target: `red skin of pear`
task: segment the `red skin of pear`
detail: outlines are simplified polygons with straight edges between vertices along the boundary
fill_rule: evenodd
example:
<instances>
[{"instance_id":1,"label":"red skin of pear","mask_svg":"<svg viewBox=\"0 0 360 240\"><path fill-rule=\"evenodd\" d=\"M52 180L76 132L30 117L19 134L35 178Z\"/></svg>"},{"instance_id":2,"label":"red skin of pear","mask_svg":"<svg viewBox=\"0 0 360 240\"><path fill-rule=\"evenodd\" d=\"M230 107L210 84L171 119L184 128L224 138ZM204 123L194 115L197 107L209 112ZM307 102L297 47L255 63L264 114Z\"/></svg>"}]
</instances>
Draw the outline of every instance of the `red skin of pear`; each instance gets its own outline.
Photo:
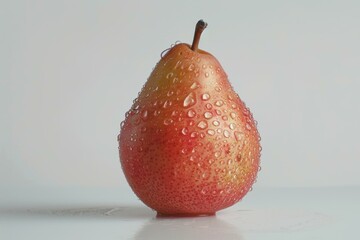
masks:
<instances>
[{"instance_id":1,"label":"red skin of pear","mask_svg":"<svg viewBox=\"0 0 360 240\"><path fill-rule=\"evenodd\" d=\"M255 122L249 110L235 92L229 82L226 74L217 59L210 54L199 49L195 52L186 44L177 44L168 51L157 64L132 107L126 114L126 119L122 124L121 131L118 137L120 158L123 171L130 186L135 193L146 205L155 210L161 215L211 215L220 210L231 206L243 198L250 189L256 179L259 167L260 157L260 139Z\"/></svg>"}]
</instances>

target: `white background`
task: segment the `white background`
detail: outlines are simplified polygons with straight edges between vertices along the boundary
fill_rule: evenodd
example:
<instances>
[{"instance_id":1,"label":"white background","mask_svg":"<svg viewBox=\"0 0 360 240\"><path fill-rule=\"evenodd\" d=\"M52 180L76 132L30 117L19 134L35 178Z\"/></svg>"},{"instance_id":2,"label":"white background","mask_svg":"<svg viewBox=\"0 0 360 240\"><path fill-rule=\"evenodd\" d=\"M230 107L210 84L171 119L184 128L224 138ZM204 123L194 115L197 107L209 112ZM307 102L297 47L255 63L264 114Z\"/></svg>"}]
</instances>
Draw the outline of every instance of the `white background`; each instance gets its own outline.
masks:
<instances>
[{"instance_id":1,"label":"white background","mask_svg":"<svg viewBox=\"0 0 360 240\"><path fill-rule=\"evenodd\" d=\"M262 168L256 186L275 187L360 185L359 137L360 107L359 87L360 65L360 5L358 1L145 1L18 1L0 1L0 189L17 189L43 187L128 187L119 164L116 137L119 131L119 124L158 60L161 52L176 41L191 42L195 23L202 18L209 23L199 47L210 52L221 62L235 89L251 109L257 121L262 140Z\"/></svg>"}]
</instances>

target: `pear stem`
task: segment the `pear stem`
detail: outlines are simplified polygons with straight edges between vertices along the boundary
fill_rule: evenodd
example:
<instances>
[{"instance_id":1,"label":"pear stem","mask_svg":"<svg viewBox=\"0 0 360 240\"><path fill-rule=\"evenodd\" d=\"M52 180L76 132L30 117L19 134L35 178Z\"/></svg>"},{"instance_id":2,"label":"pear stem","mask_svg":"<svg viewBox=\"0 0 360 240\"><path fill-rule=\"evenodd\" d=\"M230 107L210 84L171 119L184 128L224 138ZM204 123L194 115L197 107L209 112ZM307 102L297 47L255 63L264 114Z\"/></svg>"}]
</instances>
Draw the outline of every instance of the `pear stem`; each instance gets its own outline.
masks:
<instances>
[{"instance_id":1,"label":"pear stem","mask_svg":"<svg viewBox=\"0 0 360 240\"><path fill-rule=\"evenodd\" d=\"M198 50L198 46L200 39L201 35L203 31L207 26L207 23L202 20L199 20L196 25L195 30L193 41L191 48L193 51L197 51Z\"/></svg>"}]
</instances>

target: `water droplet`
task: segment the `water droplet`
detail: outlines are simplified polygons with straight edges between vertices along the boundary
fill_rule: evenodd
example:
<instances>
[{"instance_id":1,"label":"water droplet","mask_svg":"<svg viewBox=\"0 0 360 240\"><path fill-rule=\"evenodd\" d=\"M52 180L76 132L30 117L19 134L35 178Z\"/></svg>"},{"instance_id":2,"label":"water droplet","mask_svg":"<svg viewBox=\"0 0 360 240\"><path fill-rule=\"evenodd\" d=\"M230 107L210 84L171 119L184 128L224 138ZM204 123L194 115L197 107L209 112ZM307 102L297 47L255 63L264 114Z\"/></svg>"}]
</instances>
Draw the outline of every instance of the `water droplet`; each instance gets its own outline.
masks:
<instances>
[{"instance_id":1,"label":"water droplet","mask_svg":"<svg viewBox=\"0 0 360 240\"><path fill-rule=\"evenodd\" d=\"M236 109L236 104L231 104L231 107L234 109Z\"/></svg>"},{"instance_id":2,"label":"water droplet","mask_svg":"<svg viewBox=\"0 0 360 240\"><path fill-rule=\"evenodd\" d=\"M196 132L192 132L190 135L191 138L196 138L198 135L198 133Z\"/></svg>"},{"instance_id":3,"label":"water droplet","mask_svg":"<svg viewBox=\"0 0 360 240\"><path fill-rule=\"evenodd\" d=\"M221 111L217 109L216 108L216 112L219 117L221 115Z\"/></svg>"},{"instance_id":4,"label":"water droplet","mask_svg":"<svg viewBox=\"0 0 360 240\"><path fill-rule=\"evenodd\" d=\"M205 112L204 115L205 118L208 119L209 119L213 116L212 113L208 112Z\"/></svg>"},{"instance_id":5,"label":"water droplet","mask_svg":"<svg viewBox=\"0 0 360 240\"><path fill-rule=\"evenodd\" d=\"M215 131L211 129L210 129L206 131L208 132L207 133L212 136L215 134Z\"/></svg>"},{"instance_id":6,"label":"water droplet","mask_svg":"<svg viewBox=\"0 0 360 240\"><path fill-rule=\"evenodd\" d=\"M223 101L221 100L219 100L215 102L215 105L219 107L223 105Z\"/></svg>"},{"instance_id":7,"label":"water droplet","mask_svg":"<svg viewBox=\"0 0 360 240\"><path fill-rule=\"evenodd\" d=\"M167 92L167 96L171 96L175 93L174 92L170 90L170 91Z\"/></svg>"},{"instance_id":8,"label":"water droplet","mask_svg":"<svg viewBox=\"0 0 360 240\"><path fill-rule=\"evenodd\" d=\"M173 75L173 73L171 72L167 74L166 77L168 79L170 79Z\"/></svg>"},{"instance_id":9,"label":"water droplet","mask_svg":"<svg viewBox=\"0 0 360 240\"><path fill-rule=\"evenodd\" d=\"M176 69L180 66L182 62L180 60L178 61L177 62L175 66L174 69Z\"/></svg>"},{"instance_id":10,"label":"water droplet","mask_svg":"<svg viewBox=\"0 0 360 240\"><path fill-rule=\"evenodd\" d=\"M232 119L235 119L236 118L236 114L233 112L231 112L230 115Z\"/></svg>"},{"instance_id":11,"label":"water droplet","mask_svg":"<svg viewBox=\"0 0 360 240\"><path fill-rule=\"evenodd\" d=\"M201 98L203 98L201 99L205 101L210 99L210 95L208 93L204 93Z\"/></svg>"},{"instance_id":12,"label":"water droplet","mask_svg":"<svg viewBox=\"0 0 360 240\"><path fill-rule=\"evenodd\" d=\"M237 141L241 141L243 139L244 135L243 133L236 131L234 133L235 138Z\"/></svg>"},{"instance_id":13,"label":"water droplet","mask_svg":"<svg viewBox=\"0 0 360 240\"><path fill-rule=\"evenodd\" d=\"M227 138L231 137L230 136L230 135L229 131L225 130L224 129L223 135Z\"/></svg>"},{"instance_id":14,"label":"water droplet","mask_svg":"<svg viewBox=\"0 0 360 240\"><path fill-rule=\"evenodd\" d=\"M188 68L189 71L193 71L195 68L194 64L190 64Z\"/></svg>"},{"instance_id":15,"label":"water droplet","mask_svg":"<svg viewBox=\"0 0 360 240\"><path fill-rule=\"evenodd\" d=\"M187 116L191 118L195 116L196 114L196 112L192 109L191 109L187 112Z\"/></svg>"},{"instance_id":16,"label":"water droplet","mask_svg":"<svg viewBox=\"0 0 360 240\"><path fill-rule=\"evenodd\" d=\"M207 193L204 187L201 191L201 194L205 195Z\"/></svg>"},{"instance_id":17,"label":"water droplet","mask_svg":"<svg viewBox=\"0 0 360 240\"><path fill-rule=\"evenodd\" d=\"M219 121L215 121L217 120L213 121L213 125L215 126L219 126L220 125Z\"/></svg>"},{"instance_id":18,"label":"water droplet","mask_svg":"<svg viewBox=\"0 0 360 240\"><path fill-rule=\"evenodd\" d=\"M195 93L191 92L184 100L183 105L185 107L190 107L194 105L195 105L196 101L196 98Z\"/></svg>"},{"instance_id":19,"label":"water droplet","mask_svg":"<svg viewBox=\"0 0 360 240\"><path fill-rule=\"evenodd\" d=\"M120 128L122 129L124 127L125 121L122 121L120 124Z\"/></svg>"},{"instance_id":20,"label":"water droplet","mask_svg":"<svg viewBox=\"0 0 360 240\"><path fill-rule=\"evenodd\" d=\"M204 133L200 133L200 137L203 138L205 137L205 134Z\"/></svg>"},{"instance_id":21,"label":"water droplet","mask_svg":"<svg viewBox=\"0 0 360 240\"><path fill-rule=\"evenodd\" d=\"M206 107L208 110L212 109L212 106L209 102L208 104L207 102Z\"/></svg>"},{"instance_id":22,"label":"water droplet","mask_svg":"<svg viewBox=\"0 0 360 240\"><path fill-rule=\"evenodd\" d=\"M184 127L185 128L182 128L181 132L183 135L187 135L188 133L188 128Z\"/></svg>"},{"instance_id":23,"label":"water droplet","mask_svg":"<svg viewBox=\"0 0 360 240\"><path fill-rule=\"evenodd\" d=\"M246 123L246 128L247 130L251 130L251 128L250 124Z\"/></svg>"},{"instance_id":24,"label":"water droplet","mask_svg":"<svg viewBox=\"0 0 360 240\"><path fill-rule=\"evenodd\" d=\"M207 71L205 74L205 77L209 77L209 73Z\"/></svg>"},{"instance_id":25,"label":"water droplet","mask_svg":"<svg viewBox=\"0 0 360 240\"><path fill-rule=\"evenodd\" d=\"M172 105L172 102L170 100L166 100L163 105L163 108L166 108Z\"/></svg>"},{"instance_id":26,"label":"water droplet","mask_svg":"<svg viewBox=\"0 0 360 240\"><path fill-rule=\"evenodd\" d=\"M229 126L230 129L233 130L235 129L236 125L233 123L232 122Z\"/></svg>"},{"instance_id":27,"label":"water droplet","mask_svg":"<svg viewBox=\"0 0 360 240\"><path fill-rule=\"evenodd\" d=\"M219 152L215 152L215 154L214 154L216 158L220 157L221 153Z\"/></svg>"},{"instance_id":28,"label":"water droplet","mask_svg":"<svg viewBox=\"0 0 360 240\"><path fill-rule=\"evenodd\" d=\"M164 121L164 125L169 125L173 123L173 120L171 119L165 119Z\"/></svg>"},{"instance_id":29,"label":"water droplet","mask_svg":"<svg viewBox=\"0 0 360 240\"><path fill-rule=\"evenodd\" d=\"M189 121L189 126L193 126L194 125L194 121L190 120L192 121Z\"/></svg>"},{"instance_id":30,"label":"water droplet","mask_svg":"<svg viewBox=\"0 0 360 240\"><path fill-rule=\"evenodd\" d=\"M196 82L194 82L190 87L190 89L195 89L199 87L199 84Z\"/></svg>"},{"instance_id":31,"label":"water droplet","mask_svg":"<svg viewBox=\"0 0 360 240\"><path fill-rule=\"evenodd\" d=\"M207 127L207 123L204 121L200 121L197 126L202 129L205 129Z\"/></svg>"},{"instance_id":32,"label":"water droplet","mask_svg":"<svg viewBox=\"0 0 360 240\"><path fill-rule=\"evenodd\" d=\"M205 63L204 65L203 63L202 68L205 69L206 67Z\"/></svg>"},{"instance_id":33,"label":"water droplet","mask_svg":"<svg viewBox=\"0 0 360 240\"><path fill-rule=\"evenodd\" d=\"M262 169L261 166L259 166L258 169L259 173Z\"/></svg>"},{"instance_id":34,"label":"water droplet","mask_svg":"<svg viewBox=\"0 0 360 240\"><path fill-rule=\"evenodd\" d=\"M136 104L133 108L134 110L138 110L140 106L141 105Z\"/></svg>"},{"instance_id":35,"label":"water droplet","mask_svg":"<svg viewBox=\"0 0 360 240\"><path fill-rule=\"evenodd\" d=\"M161 112L160 110L155 110L154 112L154 116L158 116Z\"/></svg>"}]
</instances>

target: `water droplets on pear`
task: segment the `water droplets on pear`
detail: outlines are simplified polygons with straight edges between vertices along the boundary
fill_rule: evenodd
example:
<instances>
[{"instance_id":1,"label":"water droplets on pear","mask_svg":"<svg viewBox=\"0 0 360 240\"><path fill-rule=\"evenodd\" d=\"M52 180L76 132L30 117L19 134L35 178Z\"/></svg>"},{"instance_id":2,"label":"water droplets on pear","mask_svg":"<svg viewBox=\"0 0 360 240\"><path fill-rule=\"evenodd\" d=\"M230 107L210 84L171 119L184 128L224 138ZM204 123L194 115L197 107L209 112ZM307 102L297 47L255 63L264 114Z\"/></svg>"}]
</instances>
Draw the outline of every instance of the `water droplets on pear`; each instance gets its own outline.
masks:
<instances>
[{"instance_id":1,"label":"water droplets on pear","mask_svg":"<svg viewBox=\"0 0 360 240\"><path fill-rule=\"evenodd\" d=\"M188 94L184 100L183 105L186 108L190 107L194 105L195 105L196 101L196 97L195 93L192 92Z\"/></svg>"},{"instance_id":2,"label":"water droplets on pear","mask_svg":"<svg viewBox=\"0 0 360 240\"><path fill-rule=\"evenodd\" d=\"M208 93L204 93L203 95L202 93L201 99L204 101L206 101L210 99L210 95Z\"/></svg>"},{"instance_id":3,"label":"water droplets on pear","mask_svg":"<svg viewBox=\"0 0 360 240\"><path fill-rule=\"evenodd\" d=\"M233 130L235 129L236 125L233 123L232 122L229 126L230 129Z\"/></svg>"},{"instance_id":4,"label":"water droplets on pear","mask_svg":"<svg viewBox=\"0 0 360 240\"><path fill-rule=\"evenodd\" d=\"M141 116L140 116L144 122L145 121L146 121L148 117L148 111L147 110L143 110L141 113Z\"/></svg>"},{"instance_id":5,"label":"water droplets on pear","mask_svg":"<svg viewBox=\"0 0 360 240\"><path fill-rule=\"evenodd\" d=\"M182 135L187 135L189 131L188 128L184 127L184 129L183 127L181 131Z\"/></svg>"},{"instance_id":6,"label":"water droplets on pear","mask_svg":"<svg viewBox=\"0 0 360 240\"><path fill-rule=\"evenodd\" d=\"M195 69L195 65L194 64L190 64L188 68L189 71L193 71Z\"/></svg>"},{"instance_id":7,"label":"water droplets on pear","mask_svg":"<svg viewBox=\"0 0 360 240\"><path fill-rule=\"evenodd\" d=\"M197 126L198 127L201 129L203 129L207 128L208 125L207 125L206 121L200 121Z\"/></svg>"},{"instance_id":8,"label":"water droplets on pear","mask_svg":"<svg viewBox=\"0 0 360 240\"><path fill-rule=\"evenodd\" d=\"M187 115L188 117L192 118L196 116L196 113L193 109L189 109L191 110L188 110Z\"/></svg>"},{"instance_id":9,"label":"water droplets on pear","mask_svg":"<svg viewBox=\"0 0 360 240\"><path fill-rule=\"evenodd\" d=\"M166 100L163 105L163 108L167 108L172 105L172 102L170 100Z\"/></svg>"},{"instance_id":10,"label":"water droplets on pear","mask_svg":"<svg viewBox=\"0 0 360 240\"><path fill-rule=\"evenodd\" d=\"M223 137L229 138L230 136L230 132L228 130L224 130L223 135L225 136Z\"/></svg>"},{"instance_id":11,"label":"water droplets on pear","mask_svg":"<svg viewBox=\"0 0 360 240\"><path fill-rule=\"evenodd\" d=\"M223 101L221 100L219 100L215 102L215 105L219 107L221 107L223 105Z\"/></svg>"},{"instance_id":12,"label":"water droplets on pear","mask_svg":"<svg viewBox=\"0 0 360 240\"><path fill-rule=\"evenodd\" d=\"M165 124L163 125L169 125L173 123L173 120L171 119L165 119L163 123Z\"/></svg>"},{"instance_id":13,"label":"water droplets on pear","mask_svg":"<svg viewBox=\"0 0 360 240\"><path fill-rule=\"evenodd\" d=\"M207 131L207 135L208 134L211 136L215 135L215 131L211 129L208 129Z\"/></svg>"},{"instance_id":14,"label":"water droplets on pear","mask_svg":"<svg viewBox=\"0 0 360 240\"><path fill-rule=\"evenodd\" d=\"M199 87L199 84L196 82L194 82L190 87L190 89L194 90L195 89Z\"/></svg>"},{"instance_id":15,"label":"water droplets on pear","mask_svg":"<svg viewBox=\"0 0 360 240\"><path fill-rule=\"evenodd\" d=\"M211 112L205 112L204 115L205 118L208 119L212 118L212 116L213 116Z\"/></svg>"},{"instance_id":16,"label":"water droplets on pear","mask_svg":"<svg viewBox=\"0 0 360 240\"><path fill-rule=\"evenodd\" d=\"M170 79L173 75L173 73L171 72L167 74L166 77L168 79Z\"/></svg>"},{"instance_id":17,"label":"water droplets on pear","mask_svg":"<svg viewBox=\"0 0 360 240\"><path fill-rule=\"evenodd\" d=\"M220 125L219 121L215 120L214 122L213 120L213 125L215 126L219 126Z\"/></svg>"},{"instance_id":18,"label":"water droplets on pear","mask_svg":"<svg viewBox=\"0 0 360 240\"><path fill-rule=\"evenodd\" d=\"M244 133L236 131L235 130L234 135L236 140L238 141L242 141L242 140L244 137Z\"/></svg>"}]
</instances>

